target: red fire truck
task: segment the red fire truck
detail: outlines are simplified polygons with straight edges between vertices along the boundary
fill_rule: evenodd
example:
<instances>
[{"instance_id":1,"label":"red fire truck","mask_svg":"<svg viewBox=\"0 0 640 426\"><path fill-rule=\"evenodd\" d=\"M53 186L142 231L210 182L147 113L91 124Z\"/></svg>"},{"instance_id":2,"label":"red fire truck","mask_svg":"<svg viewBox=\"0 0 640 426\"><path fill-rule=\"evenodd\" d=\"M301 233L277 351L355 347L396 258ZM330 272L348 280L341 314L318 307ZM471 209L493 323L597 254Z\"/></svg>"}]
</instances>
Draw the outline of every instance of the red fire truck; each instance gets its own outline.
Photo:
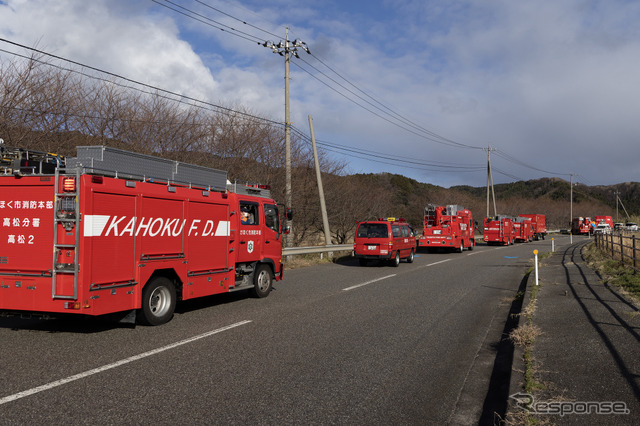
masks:
<instances>
[{"instance_id":1,"label":"red fire truck","mask_svg":"<svg viewBox=\"0 0 640 426\"><path fill-rule=\"evenodd\" d=\"M466 248L472 251L475 246L474 229L474 224L471 211L457 205L437 206L430 204L425 208L424 217L423 235L419 238L418 243L419 247L425 247L430 251L439 248L453 249L461 253Z\"/></svg>"},{"instance_id":2,"label":"red fire truck","mask_svg":"<svg viewBox=\"0 0 640 426\"><path fill-rule=\"evenodd\" d=\"M590 217L577 217L573 218L571 226L571 234L576 235L588 234L592 233L595 226Z\"/></svg>"},{"instance_id":3,"label":"red fire truck","mask_svg":"<svg viewBox=\"0 0 640 426\"><path fill-rule=\"evenodd\" d=\"M0 177L0 212L2 219L0 242L0 311L97 315L121 313L125 321L156 325L169 321L173 315L177 301L220 293L248 289L257 297L267 297L274 282L283 278L281 223L277 205L266 188L241 186L229 189L225 172L106 147L77 147L78 157L65 159L50 154L3 148L1 154L5 174Z\"/></svg>"},{"instance_id":4,"label":"red fire truck","mask_svg":"<svg viewBox=\"0 0 640 426\"><path fill-rule=\"evenodd\" d=\"M615 229L614 228L614 224L611 216L596 216L595 215L594 220L596 226L602 224L608 224L611 230Z\"/></svg>"},{"instance_id":5,"label":"red fire truck","mask_svg":"<svg viewBox=\"0 0 640 426\"><path fill-rule=\"evenodd\" d=\"M497 244L508 245L514 242L513 220L510 216L499 215L498 216L485 218L484 225L484 232L483 239L488 245Z\"/></svg>"},{"instance_id":6,"label":"red fire truck","mask_svg":"<svg viewBox=\"0 0 640 426\"><path fill-rule=\"evenodd\" d=\"M533 240L534 234L531 219L526 217L518 217L513 219L513 229L514 237L515 241L520 242L529 242Z\"/></svg>"},{"instance_id":7,"label":"red fire truck","mask_svg":"<svg viewBox=\"0 0 640 426\"><path fill-rule=\"evenodd\" d=\"M545 220L545 215L541 214L520 214L519 217L531 218L531 224L533 229L534 237L537 240L541 239L544 240L547 233L547 230Z\"/></svg>"}]
</instances>

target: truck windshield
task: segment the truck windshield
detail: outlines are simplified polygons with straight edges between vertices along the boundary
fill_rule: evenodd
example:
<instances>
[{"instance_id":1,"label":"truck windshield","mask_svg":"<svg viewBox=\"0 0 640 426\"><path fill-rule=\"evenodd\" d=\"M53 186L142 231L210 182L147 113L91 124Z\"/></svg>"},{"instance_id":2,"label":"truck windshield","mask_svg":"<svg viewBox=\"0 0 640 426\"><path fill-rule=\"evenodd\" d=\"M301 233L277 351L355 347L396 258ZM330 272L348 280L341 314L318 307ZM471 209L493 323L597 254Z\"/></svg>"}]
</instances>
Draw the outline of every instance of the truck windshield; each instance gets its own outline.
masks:
<instances>
[{"instance_id":1,"label":"truck windshield","mask_svg":"<svg viewBox=\"0 0 640 426\"><path fill-rule=\"evenodd\" d=\"M379 223L362 223L358 228L357 237L362 238L384 238L388 237L388 229L387 224Z\"/></svg>"}]
</instances>

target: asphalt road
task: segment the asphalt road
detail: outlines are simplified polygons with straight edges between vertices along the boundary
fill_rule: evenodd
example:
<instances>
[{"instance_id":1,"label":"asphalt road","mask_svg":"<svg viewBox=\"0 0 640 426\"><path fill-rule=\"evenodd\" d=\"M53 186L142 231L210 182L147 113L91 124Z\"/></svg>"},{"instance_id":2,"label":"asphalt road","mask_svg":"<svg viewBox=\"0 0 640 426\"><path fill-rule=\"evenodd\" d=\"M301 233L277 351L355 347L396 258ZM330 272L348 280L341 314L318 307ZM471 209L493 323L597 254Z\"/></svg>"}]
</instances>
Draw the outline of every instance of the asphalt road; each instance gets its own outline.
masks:
<instances>
[{"instance_id":1,"label":"asphalt road","mask_svg":"<svg viewBox=\"0 0 640 426\"><path fill-rule=\"evenodd\" d=\"M550 240L504 247L479 246L463 253L420 253L413 264L402 262L399 267L373 266L361 267L354 261L289 270L267 299L253 299L240 292L182 303L171 323L158 327L128 327L101 320L43 320L0 318L0 424L214 424L411 424L476 423L487 410L493 410L492 400L506 397L492 390L501 385L495 362L507 319L527 268L532 265L533 250L550 251Z\"/></svg>"}]
</instances>

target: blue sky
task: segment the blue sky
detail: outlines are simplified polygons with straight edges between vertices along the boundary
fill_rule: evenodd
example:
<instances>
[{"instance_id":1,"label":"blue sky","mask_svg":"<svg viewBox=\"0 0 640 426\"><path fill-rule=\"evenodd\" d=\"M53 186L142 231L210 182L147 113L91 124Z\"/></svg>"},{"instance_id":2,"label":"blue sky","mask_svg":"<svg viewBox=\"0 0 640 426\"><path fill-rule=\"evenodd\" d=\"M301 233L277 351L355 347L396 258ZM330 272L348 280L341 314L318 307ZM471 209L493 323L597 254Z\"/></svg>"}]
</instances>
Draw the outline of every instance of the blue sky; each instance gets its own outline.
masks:
<instances>
[{"instance_id":1,"label":"blue sky","mask_svg":"<svg viewBox=\"0 0 640 426\"><path fill-rule=\"evenodd\" d=\"M156 86L215 103L238 105L278 121L284 121L284 60L254 40L280 42L289 26L291 39L304 39L312 54L293 60L291 71L291 113L294 126L309 134L307 115L313 115L316 138L334 145L329 156L348 162L350 173L389 172L444 186L460 184L483 186L486 182L487 145L498 149L492 155L495 183L546 177L568 178L573 172L579 182L594 185L640 180L640 2L613 0L440 0L326 1L316 2L281 0L270 1L170 0L201 15L203 21L233 27L243 33L221 30L168 9L179 7L162 0L56 0L0 0L0 33L1 37ZM249 34L251 41L238 35Z\"/></svg>"}]
</instances>

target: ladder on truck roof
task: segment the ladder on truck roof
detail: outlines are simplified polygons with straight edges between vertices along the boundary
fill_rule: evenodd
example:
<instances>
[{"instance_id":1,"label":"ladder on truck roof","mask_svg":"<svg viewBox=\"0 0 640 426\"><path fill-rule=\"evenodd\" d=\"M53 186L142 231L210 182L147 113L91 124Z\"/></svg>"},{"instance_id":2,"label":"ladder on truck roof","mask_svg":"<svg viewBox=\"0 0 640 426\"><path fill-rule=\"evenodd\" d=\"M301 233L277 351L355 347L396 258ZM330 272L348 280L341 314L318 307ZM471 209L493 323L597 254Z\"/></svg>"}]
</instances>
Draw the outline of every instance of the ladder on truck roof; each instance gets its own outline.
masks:
<instances>
[{"instance_id":1,"label":"ladder on truck roof","mask_svg":"<svg viewBox=\"0 0 640 426\"><path fill-rule=\"evenodd\" d=\"M73 191L65 191L64 188L60 188L60 178L59 169L56 167L55 174L54 191L55 197L54 208L53 257L52 280L52 298L57 299L78 300L79 246L80 231L79 227L80 219L79 209L80 201L80 193L79 189L80 175L80 168L76 169L75 182ZM73 275L73 295L59 293L58 280L58 275ZM67 231L74 229L74 244L61 244L59 240L59 224ZM61 255L66 250L73 250L73 264L59 262Z\"/></svg>"},{"instance_id":2,"label":"ladder on truck roof","mask_svg":"<svg viewBox=\"0 0 640 426\"><path fill-rule=\"evenodd\" d=\"M175 183L204 188L213 191L227 191L227 173L220 170L133 152L105 146L76 146L77 157L67 158L66 167L68 171L76 168L81 169L83 173L97 174L106 176L111 175L117 178L126 178L151 182L160 181L170 183Z\"/></svg>"}]
</instances>

